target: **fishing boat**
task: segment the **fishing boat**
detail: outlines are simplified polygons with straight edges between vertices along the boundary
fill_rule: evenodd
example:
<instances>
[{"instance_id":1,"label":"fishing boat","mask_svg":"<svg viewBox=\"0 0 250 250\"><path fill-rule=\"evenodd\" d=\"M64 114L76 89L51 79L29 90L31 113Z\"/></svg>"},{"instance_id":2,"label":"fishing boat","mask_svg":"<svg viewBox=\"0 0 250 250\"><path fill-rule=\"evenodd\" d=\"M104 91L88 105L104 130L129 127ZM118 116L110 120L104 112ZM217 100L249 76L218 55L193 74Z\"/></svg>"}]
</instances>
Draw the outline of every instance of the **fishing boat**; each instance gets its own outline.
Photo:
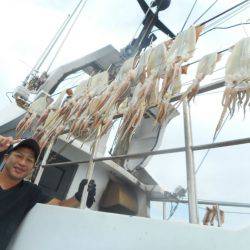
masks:
<instances>
[{"instance_id":1,"label":"fishing boat","mask_svg":"<svg viewBox=\"0 0 250 250\"><path fill-rule=\"evenodd\" d=\"M249 99L249 54L241 51L249 51L249 38L239 38L237 43L228 48L203 54L203 57L193 61L196 44L200 37L217 28L219 23L211 24L245 9L249 8L250 1L243 1L205 21L199 21L218 1L213 2L189 28L185 26L195 6L195 2L181 31L177 34L163 24L160 18L160 12L168 11L171 1L154 1L149 5L143 0L136 0L145 14L140 34L121 50L108 45L78 59L49 71L64 42L62 41L49 64L48 70L41 72L42 66L68 27L70 31L88 1L81 1L63 23L48 46L22 84L15 89L13 96L15 102L9 105L0 125L0 134L17 137L32 137L39 141L42 149L37 168L29 179L38 185L47 193L59 199L72 198L82 178L94 179L97 185L96 201L90 210L86 208L86 189L83 194L80 209L53 206L38 204L31 210L19 228L10 245L9 250L80 249L178 249L247 249L250 244L248 234L250 229L234 230L223 228L224 213L221 208L227 206L250 207L247 203L198 200L196 188L196 172L200 170L195 168L194 151L205 150L249 143L249 138L227 141L215 142L228 117L233 117L236 105L242 108L244 113ZM199 145L193 144L190 110L190 104L196 96L223 88L224 94L223 110L217 125L212 143ZM186 164L187 187L178 187L172 192L158 184L146 168L154 155L161 156L177 152L185 152ZM183 112L185 147L161 149L162 142L168 126ZM177 204L171 209L169 219L173 215L179 204L187 202L189 210L189 222L168 221L166 214L166 203ZM214 73L218 62L226 65L226 76L208 83L201 84L205 77ZM154 201L161 202L163 206L163 220L150 219L150 204ZM212 205L207 210L203 222L199 217L198 204ZM166 35L164 41L155 46L157 38L153 30L154 26ZM196 73L190 83L184 85L183 80L194 65ZM238 76L239 68L243 68L244 79ZM215 219L218 227L207 226L214 223Z\"/></svg>"}]
</instances>

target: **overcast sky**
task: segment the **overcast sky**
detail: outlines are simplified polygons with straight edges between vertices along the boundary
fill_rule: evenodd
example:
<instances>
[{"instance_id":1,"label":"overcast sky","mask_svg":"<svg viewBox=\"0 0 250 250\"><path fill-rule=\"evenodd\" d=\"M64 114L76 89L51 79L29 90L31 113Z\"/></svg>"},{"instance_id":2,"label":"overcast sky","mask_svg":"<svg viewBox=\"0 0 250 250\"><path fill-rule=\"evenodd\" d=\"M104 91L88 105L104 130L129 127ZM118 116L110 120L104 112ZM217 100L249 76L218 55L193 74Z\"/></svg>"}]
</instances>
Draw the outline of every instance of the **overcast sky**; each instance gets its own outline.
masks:
<instances>
[{"instance_id":1,"label":"overcast sky","mask_svg":"<svg viewBox=\"0 0 250 250\"><path fill-rule=\"evenodd\" d=\"M1 32L0 49L0 106L4 109L9 101L5 95L6 91L11 91L22 82L27 74L64 20L78 2L78 0L9 0L0 2L1 13L0 18L0 28ZM108 44L112 45L119 50L128 44L133 37L143 18L143 13L136 0L89 0L81 16L72 31L70 36L56 60L52 69L96 50ZM244 202L250 203L249 185L250 170L249 159L249 144L232 147L223 149L211 150L197 177L198 198L203 199L209 199ZM213 94L208 94L197 97L192 106L194 144L210 143L221 112L221 92ZM159 183L172 192L177 185L186 186L185 161L184 153L153 157L147 169ZM228 30L221 30L212 32L199 39L197 50L193 59L199 58L203 55L226 48L250 34L249 25ZM190 0L174 0L167 11L160 14L160 19L175 33L179 32L194 1ZM219 136L218 141L240 138L249 137L249 113L245 120L240 112L232 120L228 121ZM184 145L184 137L182 119L182 114L168 125L161 148L179 147ZM202 20L209 18L241 1L238 0L219 0L215 6ZM199 0L197 5L187 25L191 25L207 7L211 4L214 0ZM242 22L250 18L250 12L249 8L220 26L223 27ZM221 70L205 80L203 84L222 76L225 71ZM205 152L195 152L195 162L197 167ZM155 32L159 39L156 43L168 39L159 32ZM250 215L243 222L250 225ZM192 79L191 73L184 81ZM195 68L189 70L194 73ZM153 211L158 211L159 206Z\"/></svg>"}]
</instances>

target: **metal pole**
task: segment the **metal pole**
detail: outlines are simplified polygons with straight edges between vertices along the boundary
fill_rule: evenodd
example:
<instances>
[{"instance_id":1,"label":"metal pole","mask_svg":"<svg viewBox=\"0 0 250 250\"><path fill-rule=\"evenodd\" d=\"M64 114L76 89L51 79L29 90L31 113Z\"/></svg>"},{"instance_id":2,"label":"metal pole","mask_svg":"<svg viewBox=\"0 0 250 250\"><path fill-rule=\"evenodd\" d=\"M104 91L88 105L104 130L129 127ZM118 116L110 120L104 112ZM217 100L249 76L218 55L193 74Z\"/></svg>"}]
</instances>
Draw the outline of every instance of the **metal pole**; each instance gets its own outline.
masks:
<instances>
[{"instance_id":1,"label":"metal pole","mask_svg":"<svg viewBox=\"0 0 250 250\"><path fill-rule=\"evenodd\" d=\"M250 203L240 203L228 201L222 201L204 200L198 200L197 204L207 205L211 205L218 204L219 206L234 207L239 207L250 208ZM175 198L156 198L152 197L151 196L150 201L161 202L177 202L183 204L187 204L188 202L189 201L185 199L180 200Z\"/></svg>"},{"instance_id":2,"label":"metal pole","mask_svg":"<svg viewBox=\"0 0 250 250\"><path fill-rule=\"evenodd\" d=\"M101 157L93 159L94 162L106 161L108 160L123 159L121 158L127 159L138 158L156 155L167 154L183 152L185 151L185 147L178 147L180 148L165 149L161 150L157 150L146 152L130 154L125 155L121 155L106 157ZM226 141L215 143L206 144L194 146L191 147L193 151L218 148L223 147L233 146L237 145L246 144L250 143L250 138L241 138L243 139L239 139ZM44 167L57 166L68 166L83 163L81 164L88 163L89 163L89 160L81 160L83 161L78 161L70 162L72 161L65 162L46 164L42 166Z\"/></svg>"},{"instance_id":3,"label":"metal pole","mask_svg":"<svg viewBox=\"0 0 250 250\"><path fill-rule=\"evenodd\" d=\"M36 177L34 183L38 185L39 182L43 173L44 169L42 166L45 165L48 159L54 144L54 141L52 141L49 145L45 152L42 162Z\"/></svg>"},{"instance_id":4,"label":"metal pole","mask_svg":"<svg viewBox=\"0 0 250 250\"><path fill-rule=\"evenodd\" d=\"M198 211L196 193L196 187L195 172L194 159L192 147L193 142L192 141L192 136L191 121L189 103L188 104L186 97L183 103L184 127L185 135L186 159L187 182L188 195L189 207L189 219L190 223L191 223L199 224Z\"/></svg>"},{"instance_id":5,"label":"metal pole","mask_svg":"<svg viewBox=\"0 0 250 250\"><path fill-rule=\"evenodd\" d=\"M166 206L166 202L163 202L163 220L166 220L167 219Z\"/></svg>"},{"instance_id":6,"label":"metal pole","mask_svg":"<svg viewBox=\"0 0 250 250\"><path fill-rule=\"evenodd\" d=\"M216 204L216 211L217 215L218 227L221 227L222 226L221 222L220 213L220 209L218 204Z\"/></svg>"},{"instance_id":7,"label":"metal pole","mask_svg":"<svg viewBox=\"0 0 250 250\"><path fill-rule=\"evenodd\" d=\"M89 183L92 178L94 170L94 166L95 164L93 160L95 156L97 147L100 139L100 135L102 127L102 125L100 125L98 129L97 134L91 149L91 152L89 165L86 176L87 182L87 183L83 191L83 195L82 193L80 208L83 209L87 208L86 207L86 203L88 194L87 188Z\"/></svg>"}]
</instances>

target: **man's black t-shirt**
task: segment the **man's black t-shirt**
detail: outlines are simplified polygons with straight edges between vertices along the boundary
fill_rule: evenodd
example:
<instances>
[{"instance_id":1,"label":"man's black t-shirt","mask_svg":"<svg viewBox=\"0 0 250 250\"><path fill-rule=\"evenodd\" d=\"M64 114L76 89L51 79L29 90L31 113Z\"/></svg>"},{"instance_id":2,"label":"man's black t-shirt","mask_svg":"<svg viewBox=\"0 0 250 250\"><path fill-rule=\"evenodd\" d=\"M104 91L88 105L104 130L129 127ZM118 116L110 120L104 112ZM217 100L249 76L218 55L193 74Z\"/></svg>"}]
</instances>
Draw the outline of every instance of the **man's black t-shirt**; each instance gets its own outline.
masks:
<instances>
[{"instance_id":1,"label":"man's black t-shirt","mask_svg":"<svg viewBox=\"0 0 250 250\"><path fill-rule=\"evenodd\" d=\"M31 208L37 203L47 203L51 198L43 193L41 189L38 186L26 181L22 181L21 183L14 187L7 190L0 189L0 250L5 250L11 238L15 232L18 226L22 220Z\"/></svg>"}]
</instances>

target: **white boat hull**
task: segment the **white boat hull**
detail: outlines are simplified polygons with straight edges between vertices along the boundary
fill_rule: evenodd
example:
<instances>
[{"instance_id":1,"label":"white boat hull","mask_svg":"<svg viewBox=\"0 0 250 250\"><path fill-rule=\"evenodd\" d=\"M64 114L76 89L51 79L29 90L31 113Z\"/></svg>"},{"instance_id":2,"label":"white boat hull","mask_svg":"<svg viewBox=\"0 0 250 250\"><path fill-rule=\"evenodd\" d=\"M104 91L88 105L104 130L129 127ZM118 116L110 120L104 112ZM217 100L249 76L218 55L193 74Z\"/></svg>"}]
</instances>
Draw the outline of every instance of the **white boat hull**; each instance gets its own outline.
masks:
<instances>
[{"instance_id":1,"label":"white boat hull","mask_svg":"<svg viewBox=\"0 0 250 250\"><path fill-rule=\"evenodd\" d=\"M182 222L173 222L165 221L107 213L85 210L44 205L37 204L34 208L28 215L19 230L9 250L74 250L78 249L93 250L145 250L149 249L160 250L166 249L171 250L185 250L189 249L196 250L236 250L248 250L250 243L250 228L239 231L231 231L220 228L204 226L194 225Z\"/></svg>"}]
</instances>

